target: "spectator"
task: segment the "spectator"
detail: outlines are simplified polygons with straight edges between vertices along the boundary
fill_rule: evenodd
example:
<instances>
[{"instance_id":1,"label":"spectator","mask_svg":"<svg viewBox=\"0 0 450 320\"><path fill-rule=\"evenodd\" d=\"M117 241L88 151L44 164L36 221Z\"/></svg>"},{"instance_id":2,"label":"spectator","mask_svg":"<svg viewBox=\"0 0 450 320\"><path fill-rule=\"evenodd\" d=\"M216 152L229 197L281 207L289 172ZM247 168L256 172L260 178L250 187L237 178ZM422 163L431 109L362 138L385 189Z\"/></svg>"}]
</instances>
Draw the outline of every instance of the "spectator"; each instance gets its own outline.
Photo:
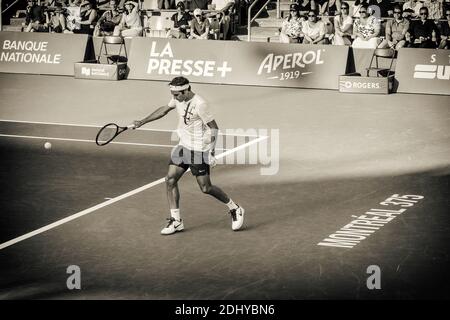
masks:
<instances>
[{"instance_id":1,"label":"spectator","mask_svg":"<svg viewBox=\"0 0 450 320\"><path fill-rule=\"evenodd\" d=\"M346 2L342 2L340 9L340 15L334 16L334 25L335 31L333 39L333 45L351 45L351 39L353 23L353 20L349 14L349 4Z\"/></svg>"},{"instance_id":2,"label":"spectator","mask_svg":"<svg viewBox=\"0 0 450 320\"><path fill-rule=\"evenodd\" d=\"M353 11L352 16L355 17L359 17L359 11L361 7L365 5L372 9L371 12L378 18L392 16L391 1L392 0L356 0L353 7ZM391 13L388 12L390 11Z\"/></svg>"},{"instance_id":3,"label":"spectator","mask_svg":"<svg viewBox=\"0 0 450 320\"><path fill-rule=\"evenodd\" d=\"M379 19L383 17L391 17L393 16L393 12L392 5L390 0L370 0L369 3L369 8L372 9L372 14Z\"/></svg>"},{"instance_id":4,"label":"spectator","mask_svg":"<svg viewBox=\"0 0 450 320\"><path fill-rule=\"evenodd\" d=\"M222 25L223 17L222 13L219 11L217 12L211 13L209 17L208 18L210 25L210 34L212 39L218 40L220 36L221 27Z\"/></svg>"},{"instance_id":5,"label":"spectator","mask_svg":"<svg viewBox=\"0 0 450 320\"><path fill-rule=\"evenodd\" d=\"M402 10L400 6L396 5L393 9L394 19L387 21L385 32L385 38L379 46L381 48L386 48L388 47L397 50L405 46L406 42L406 34L409 28L409 21L402 16Z\"/></svg>"},{"instance_id":6,"label":"spectator","mask_svg":"<svg viewBox=\"0 0 450 320\"><path fill-rule=\"evenodd\" d=\"M380 41L379 37L380 29L380 24L378 19L374 16L369 14L369 10L368 6L364 4L360 7L359 14L360 15L359 19L355 20L353 27L353 34L355 38L353 42L352 47L357 48L367 48L376 49Z\"/></svg>"},{"instance_id":7,"label":"spectator","mask_svg":"<svg viewBox=\"0 0 450 320\"><path fill-rule=\"evenodd\" d=\"M62 4L56 1L55 6L55 11L49 17L49 12L45 12L46 18L46 24L48 25L50 32L57 33L62 33L66 31L66 19L63 12Z\"/></svg>"},{"instance_id":8,"label":"spectator","mask_svg":"<svg viewBox=\"0 0 450 320\"><path fill-rule=\"evenodd\" d=\"M81 0L68 0L68 6L79 7L80 5L83 1Z\"/></svg>"},{"instance_id":9,"label":"spectator","mask_svg":"<svg viewBox=\"0 0 450 320\"><path fill-rule=\"evenodd\" d=\"M316 7L314 11L319 13L317 14L320 16L327 14L326 13L326 12L328 0L315 0ZM308 11L307 16L309 13Z\"/></svg>"},{"instance_id":10,"label":"spectator","mask_svg":"<svg viewBox=\"0 0 450 320\"><path fill-rule=\"evenodd\" d=\"M26 19L24 27L24 32L43 32L48 31L44 25L45 21L44 11L42 6L38 5L36 0L28 0L27 4L26 13Z\"/></svg>"},{"instance_id":11,"label":"spectator","mask_svg":"<svg viewBox=\"0 0 450 320\"><path fill-rule=\"evenodd\" d=\"M194 17L195 18L190 21L190 25L191 31L189 39L202 39L204 40L209 38L209 33L210 27L209 20L204 17L201 9L198 8L194 10Z\"/></svg>"},{"instance_id":12,"label":"spectator","mask_svg":"<svg viewBox=\"0 0 450 320\"><path fill-rule=\"evenodd\" d=\"M299 8L298 4L290 4L290 13L288 18L283 21L281 30L280 35L280 43L299 43L301 39L302 33L302 27L304 19L300 17Z\"/></svg>"},{"instance_id":13,"label":"spectator","mask_svg":"<svg viewBox=\"0 0 450 320\"><path fill-rule=\"evenodd\" d=\"M113 34L115 27L119 25L121 21L122 17L122 13L119 12L118 7L118 0L110 0L109 5L109 9L104 12L98 21L95 27L94 32L94 36L110 36Z\"/></svg>"},{"instance_id":14,"label":"spectator","mask_svg":"<svg viewBox=\"0 0 450 320\"><path fill-rule=\"evenodd\" d=\"M45 1L41 1L40 5L43 7L56 7L56 4L61 4L61 2L56 0L43 0Z\"/></svg>"},{"instance_id":15,"label":"spectator","mask_svg":"<svg viewBox=\"0 0 450 320\"><path fill-rule=\"evenodd\" d=\"M319 15L323 15L334 16L340 13L341 1L339 0L318 0L319 4Z\"/></svg>"},{"instance_id":16,"label":"spectator","mask_svg":"<svg viewBox=\"0 0 450 320\"><path fill-rule=\"evenodd\" d=\"M438 30L436 25L432 19L428 19L428 8L423 6L420 10L420 20L411 22L410 29L407 34L407 39L409 38L409 47L428 48L437 48L436 40L438 37Z\"/></svg>"},{"instance_id":17,"label":"spectator","mask_svg":"<svg viewBox=\"0 0 450 320\"><path fill-rule=\"evenodd\" d=\"M445 11L446 21L442 21L440 25L441 29L440 31L441 39L439 46L439 49L450 49L450 7L447 7Z\"/></svg>"},{"instance_id":18,"label":"spectator","mask_svg":"<svg viewBox=\"0 0 450 320\"><path fill-rule=\"evenodd\" d=\"M403 12L405 17L405 12L409 12L408 11L405 11L409 9L413 11L412 17L416 18L417 16L418 18L419 14L420 7L418 7L417 6L418 1L419 0L407 0L403 5ZM417 11L416 12L416 7L417 7Z\"/></svg>"},{"instance_id":19,"label":"spectator","mask_svg":"<svg viewBox=\"0 0 450 320\"><path fill-rule=\"evenodd\" d=\"M138 10L138 6L136 2L132 1L127 1L124 5L124 10L121 21L118 26L116 26L113 33L115 36L130 37L142 36L142 31L143 29L141 19Z\"/></svg>"},{"instance_id":20,"label":"spectator","mask_svg":"<svg viewBox=\"0 0 450 320\"><path fill-rule=\"evenodd\" d=\"M415 11L412 9L405 9L403 12L403 17L409 21L411 24L411 21L414 17L415 19Z\"/></svg>"},{"instance_id":21,"label":"spectator","mask_svg":"<svg viewBox=\"0 0 450 320\"><path fill-rule=\"evenodd\" d=\"M80 6L82 1L80 0L76 0L74 1L69 1L69 3L67 7L66 8L66 26L70 33L81 28L79 23L81 18L80 17L81 8Z\"/></svg>"},{"instance_id":22,"label":"spectator","mask_svg":"<svg viewBox=\"0 0 450 320\"><path fill-rule=\"evenodd\" d=\"M316 7L314 11L318 13L319 17L320 16L324 14L326 8L326 4L327 0L315 0ZM306 12L306 19L308 19L309 10L307 14Z\"/></svg>"},{"instance_id":23,"label":"spectator","mask_svg":"<svg viewBox=\"0 0 450 320\"><path fill-rule=\"evenodd\" d=\"M298 0L297 4L298 6L298 10L300 14L300 16L305 16L305 20L307 19L307 15L309 11L314 10L312 11L316 11L316 2L313 0Z\"/></svg>"},{"instance_id":24,"label":"spectator","mask_svg":"<svg viewBox=\"0 0 450 320\"><path fill-rule=\"evenodd\" d=\"M93 0L89 0L91 1L83 1L80 6L80 29L74 29L73 31L74 33L83 34L88 34L92 35L93 33L97 17L97 13L96 4ZM75 23L75 21L72 22Z\"/></svg>"},{"instance_id":25,"label":"spectator","mask_svg":"<svg viewBox=\"0 0 450 320\"><path fill-rule=\"evenodd\" d=\"M187 39L188 35L189 24L192 18L190 14L185 10L185 5L183 2L179 2L176 6L177 7L177 11L171 18L174 24L173 28L169 31L168 36L170 38Z\"/></svg>"},{"instance_id":26,"label":"spectator","mask_svg":"<svg viewBox=\"0 0 450 320\"><path fill-rule=\"evenodd\" d=\"M207 10L207 7L210 0L187 0L188 4L189 11L193 11L196 9Z\"/></svg>"},{"instance_id":27,"label":"spectator","mask_svg":"<svg viewBox=\"0 0 450 320\"><path fill-rule=\"evenodd\" d=\"M427 7L428 9L429 14L429 18L434 20L436 21L442 18L443 16L443 7L442 0L425 0L423 4L423 6Z\"/></svg>"},{"instance_id":28,"label":"spectator","mask_svg":"<svg viewBox=\"0 0 450 320\"><path fill-rule=\"evenodd\" d=\"M356 0L354 3L353 7L353 11L351 16L354 17L359 17L360 15L360 13L359 12L362 6L365 5L368 7L370 4L370 0Z\"/></svg>"},{"instance_id":29,"label":"spectator","mask_svg":"<svg viewBox=\"0 0 450 320\"><path fill-rule=\"evenodd\" d=\"M302 33L304 34L303 44L328 44L328 39L325 38L326 30L326 26L321 20L317 21L317 16L315 12L311 10L308 14L308 20L303 23Z\"/></svg>"},{"instance_id":30,"label":"spectator","mask_svg":"<svg viewBox=\"0 0 450 320\"><path fill-rule=\"evenodd\" d=\"M222 16L221 19L221 23L220 23L223 29L224 38L225 40L230 38L229 32L230 28L231 19L231 15L234 8L235 2L234 0L213 0L211 1L212 9L220 12Z\"/></svg>"},{"instance_id":31,"label":"spectator","mask_svg":"<svg viewBox=\"0 0 450 320\"><path fill-rule=\"evenodd\" d=\"M158 9L166 9L166 10L175 8L175 0L158 0L157 3Z\"/></svg>"}]
</instances>

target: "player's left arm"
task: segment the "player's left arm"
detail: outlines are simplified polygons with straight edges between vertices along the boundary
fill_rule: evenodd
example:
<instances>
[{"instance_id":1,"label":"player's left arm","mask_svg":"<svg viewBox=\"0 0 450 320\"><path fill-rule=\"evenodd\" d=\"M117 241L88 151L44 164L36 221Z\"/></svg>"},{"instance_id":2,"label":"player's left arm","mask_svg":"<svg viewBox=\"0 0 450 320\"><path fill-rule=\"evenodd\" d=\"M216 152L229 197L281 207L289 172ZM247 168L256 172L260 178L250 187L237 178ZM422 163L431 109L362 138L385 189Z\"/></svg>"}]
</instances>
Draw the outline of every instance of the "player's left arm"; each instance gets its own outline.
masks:
<instances>
[{"instance_id":1,"label":"player's left arm","mask_svg":"<svg viewBox=\"0 0 450 320\"><path fill-rule=\"evenodd\" d=\"M217 142L219 130L218 126L215 120L213 120L209 122L208 121L207 125L210 129L211 135L211 144L210 151L213 156L215 155L215 147Z\"/></svg>"}]
</instances>

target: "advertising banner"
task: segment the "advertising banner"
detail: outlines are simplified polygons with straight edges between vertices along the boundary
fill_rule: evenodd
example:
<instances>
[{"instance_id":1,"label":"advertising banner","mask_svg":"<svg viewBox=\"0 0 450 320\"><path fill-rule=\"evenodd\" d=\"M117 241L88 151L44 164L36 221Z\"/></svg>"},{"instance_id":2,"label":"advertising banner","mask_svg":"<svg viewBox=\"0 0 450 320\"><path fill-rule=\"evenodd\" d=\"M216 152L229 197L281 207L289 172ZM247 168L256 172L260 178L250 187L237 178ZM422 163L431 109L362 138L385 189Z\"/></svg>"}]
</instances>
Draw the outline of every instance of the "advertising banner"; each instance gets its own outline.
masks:
<instances>
[{"instance_id":1,"label":"advertising banner","mask_svg":"<svg viewBox=\"0 0 450 320\"><path fill-rule=\"evenodd\" d=\"M126 63L110 64L88 63L74 63L74 72L75 78L87 79L104 80L120 80L125 79L127 71L127 67Z\"/></svg>"},{"instance_id":2,"label":"advertising banner","mask_svg":"<svg viewBox=\"0 0 450 320\"><path fill-rule=\"evenodd\" d=\"M450 50L432 49L405 48L399 50L396 71L396 78L399 82L399 86L397 92L408 93L414 93L437 94L450 95Z\"/></svg>"},{"instance_id":3,"label":"advertising banner","mask_svg":"<svg viewBox=\"0 0 450 320\"><path fill-rule=\"evenodd\" d=\"M392 90L393 84L393 80L394 76L384 77L370 77L360 76L360 74L350 74L346 75L339 76L339 91L346 93L358 93L381 94L389 94Z\"/></svg>"},{"instance_id":4,"label":"advertising banner","mask_svg":"<svg viewBox=\"0 0 450 320\"><path fill-rule=\"evenodd\" d=\"M84 60L89 35L68 34L40 33L35 32L31 33L17 32L0 32L0 72L15 73L45 74L64 75L74 75L74 63Z\"/></svg>"},{"instance_id":5,"label":"advertising banner","mask_svg":"<svg viewBox=\"0 0 450 320\"><path fill-rule=\"evenodd\" d=\"M155 38L133 38L129 58L130 73L127 79L169 80L177 76L184 76L195 82L286 87L333 89L339 89L337 80L340 75L345 74L347 61L348 47L342 46L332 46L245 42L229 41L212 41L190 40Z\"/></svg>"}]
</instances>

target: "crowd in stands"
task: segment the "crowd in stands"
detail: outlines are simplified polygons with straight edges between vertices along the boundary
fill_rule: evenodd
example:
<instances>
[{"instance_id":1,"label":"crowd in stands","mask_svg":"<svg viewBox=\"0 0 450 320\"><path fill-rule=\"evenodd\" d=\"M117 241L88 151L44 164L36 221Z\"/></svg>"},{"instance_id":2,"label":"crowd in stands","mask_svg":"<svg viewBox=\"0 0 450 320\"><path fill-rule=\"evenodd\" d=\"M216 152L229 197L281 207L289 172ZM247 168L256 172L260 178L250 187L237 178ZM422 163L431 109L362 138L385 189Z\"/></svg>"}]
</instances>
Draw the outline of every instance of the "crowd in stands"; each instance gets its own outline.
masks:
<instances>
[{"instance_id":1,"label":"crowd in stands","mask_svg":"<svg viewBox=\"0 0 450 320\"><path fill-rule=\"evenodd\" d=\"M348 45L357 48L389 48L398 49L402 47L439 48L448 49L450 40L450 6L448 0L407 0L403 3L386 0L356 0L352 6L341 0L293 0L288 15L283 21L280 31L280 42L289 43ZM28 0L24 32L84 33L97 36L114 35L128 37L142 36L145 28L138 2L114 0L105 0L102 4L96 0L49 0L45 6L38 5L36 0ZM235 4L250 4L251 0L244 1L234 0L158 0L158 8L176 10L171 19L173 26L164 36L174 38L201 39L219 39L222 33L222 39L230 39L230 26L233 16L236 12Z\"/></svg>"},{"instance_id":2,"label":"crowd in stands","mask_svg":"<svg viewBox=\"0 0 450 320\"><path fill-rule=\"evenodd\" d=\"M443 0L408 0L402 4L385 0L356 0L353 5L353 9L351 14L349 2L337 0L298 0L298 2L291 4L289 16L283 22L280 34L280 42L287 43L322 44L346 45L358 48L392 48L397 50L402 47L414 47L450 49L450 6Z\"/></svg>"},{"instance_id":3,"label":"crowd in stands","mask_svg":"<svg viewBox=\"0 0 450 320\"><path fill-rule=\"evenodd\" d=\"M107 0L102 3L97 0L49 0L45 3L38 4L38 0L27 0L26 19L23 31L28 32L82 33L97 36L104 36L109 35L129 37L143 36L144 27L143 10L140 10L138 1ZM167 32L166 36L174 38L205 39L217 39L222 32L224 40L230 38L230 27L232 11L236 0L158 0L158 8L176 10L172 17L173 26Z\"/></svg>"}]
</instances>

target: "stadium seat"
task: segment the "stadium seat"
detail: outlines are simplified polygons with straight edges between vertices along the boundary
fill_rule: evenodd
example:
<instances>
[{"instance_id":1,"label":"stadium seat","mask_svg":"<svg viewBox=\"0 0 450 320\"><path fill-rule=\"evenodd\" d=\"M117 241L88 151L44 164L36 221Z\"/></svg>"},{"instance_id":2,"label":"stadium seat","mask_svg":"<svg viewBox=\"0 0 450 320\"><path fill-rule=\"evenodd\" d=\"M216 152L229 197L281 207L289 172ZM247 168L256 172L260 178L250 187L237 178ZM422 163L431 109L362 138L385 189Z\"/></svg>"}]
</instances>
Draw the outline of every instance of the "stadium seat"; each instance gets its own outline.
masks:
<instances>
[{"instance_id":1,"label":"stadium seat","mask_svg":"<svg viewBox=\"0 0 450 320\"><path fill-rule=\"evenodd\" d=\"M116 64L120 62L126 62L127 60L127 52L125 42L123 37L117 36L105 36L103 38L98 57L97 58L98 63L102 63L100 61L101 57L106 57L107 59L108 64ZM108 51L108 45L119 46L119 49L118 54L109 54ZM121 55L122 51L122 47L124 51L124 56ZM103 54L103 50L104 48L104 52Z\"/></svg>"},{"instance_id":2,"label":"stadium seat","mask_svg":"<svg viewBox=\"0 0 450 320\"><path fill-rule=\"evenodd\" d=\"M393 62L396 56L396 52L394 49L388 48L378 48L376 49L375 49L372 55L370 63L368 68L366 68L367 72L367 76L369 77L371 71L376 71L377 78L379 76L387 77L395 72L392 69ZM390 64L389 68L381 67L380 68L378 59L382 58L380 59L386 59L390 60Z\"/></svg>"}]
</instances>

